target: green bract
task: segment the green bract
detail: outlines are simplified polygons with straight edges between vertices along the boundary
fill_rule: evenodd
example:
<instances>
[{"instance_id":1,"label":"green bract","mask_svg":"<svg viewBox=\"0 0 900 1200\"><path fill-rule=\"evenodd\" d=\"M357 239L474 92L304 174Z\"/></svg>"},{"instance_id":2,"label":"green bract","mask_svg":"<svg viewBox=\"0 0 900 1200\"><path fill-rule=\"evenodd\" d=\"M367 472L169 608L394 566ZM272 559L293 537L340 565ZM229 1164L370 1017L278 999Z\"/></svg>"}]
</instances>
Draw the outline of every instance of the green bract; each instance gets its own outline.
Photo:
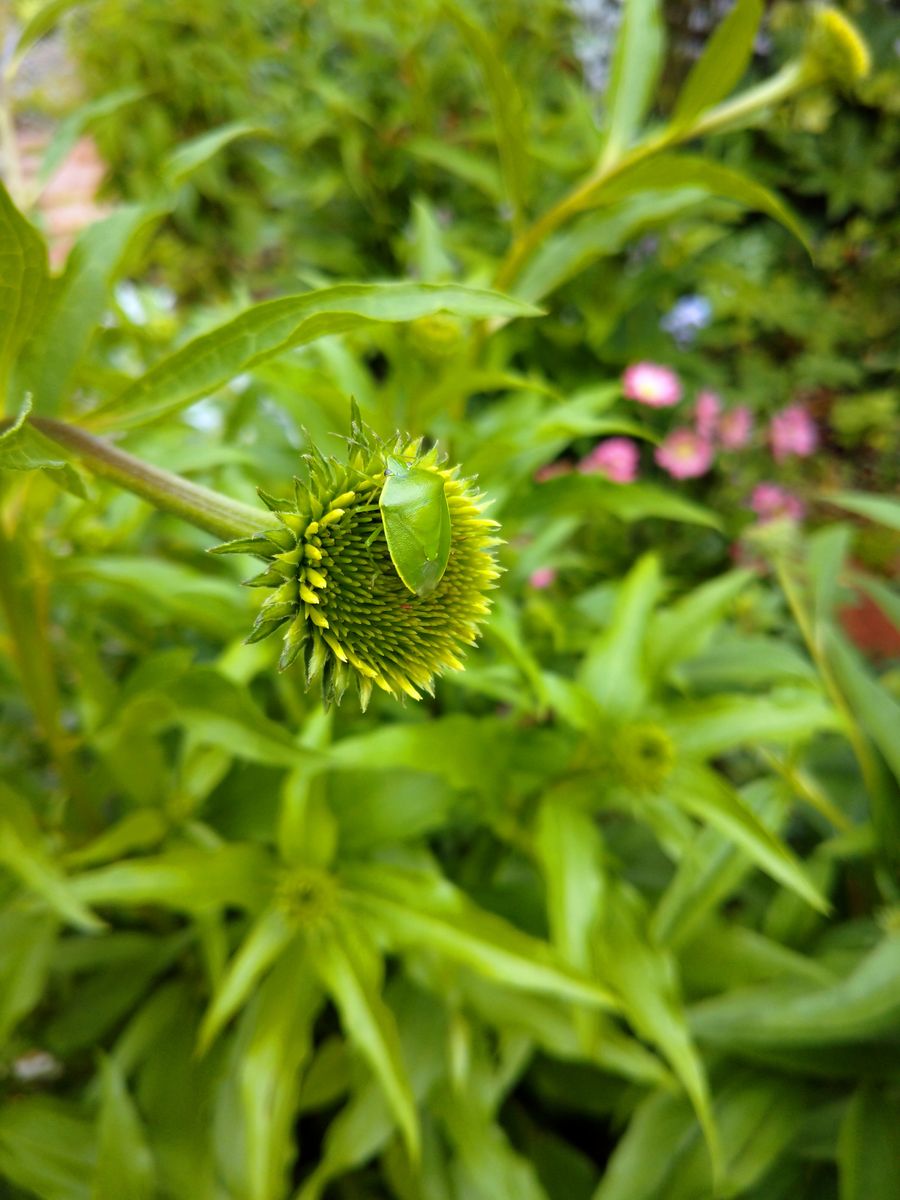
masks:
<instances>
[{"instance_id":1,"label":"green bract","mask_svg":"<svg viewBox=\"0 0 900 1200\"><path fill-rule=\"evenodd\" d=\"M346 463L314 451L307 455L307 480L295 479L293 500L281 500L259 492L280 523L277 528L216 547L218 553L251 553L268 560L268 567L247 584L274 589L262 606L248 641L256 642L284 628L284 643L279 665L284 670L303 654L308 685L321 682L326 702L339 702L351 680L356 679L362 708L366 708L374 685L398 698L404 694L418 700L423 690L432 694L434 678L448 668L461 670L463 647L474 644L489 605L486 594L499 574L492 552L497 522L484 515L483 496L455 468L446 468L436 448L423 452L422 441L399 434L388 444L363 425L354 408ZM434 555L429 563L414 561L416 550L403 540L404 507L390 509L392 553L379 503L385 488L389 458L404 467L405 482L440 479L442 495L425 497L445 505L450 527L446 529L438 511ZM432 564L447 563L440 575Z\"/></svg>"}]
</instances>

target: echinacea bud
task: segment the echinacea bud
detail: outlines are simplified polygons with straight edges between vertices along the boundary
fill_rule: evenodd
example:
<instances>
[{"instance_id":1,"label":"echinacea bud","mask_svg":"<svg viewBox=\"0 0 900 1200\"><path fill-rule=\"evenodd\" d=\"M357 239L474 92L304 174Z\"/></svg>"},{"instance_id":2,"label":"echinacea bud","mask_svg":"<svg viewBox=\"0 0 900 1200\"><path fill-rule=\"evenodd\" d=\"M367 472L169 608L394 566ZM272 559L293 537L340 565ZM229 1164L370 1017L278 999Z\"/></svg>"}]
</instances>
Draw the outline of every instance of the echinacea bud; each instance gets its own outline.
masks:
<instances>
[{"instance_id":1,"label":"echinacea bud","mask_svg":"<svg viewBox=\"0 0 900 1200\"><path fill-rule=\"evenodd\" d=\"M446 361L458 356L464 340L464 330L459 320L451 315L439 313L419 318L409 324L409 337L412 345L421 356L430 361L435 362Z\"/></svg>"},{"instance_id":2,"label":"echinacea bud","mask_svg":"<svg viewBox=\"0 0 900 1200\"><path fill-rule=\"evenodd\" d=\"M283 500L259 493L280 524L275 529L216 547L218 553L250 553L267 560L267 568L247 584L273 589L261 608L248 641L256 642L281 629L284 641L279 666L283 671L302 656L308 685L321 683L326 703L339 702L350 682L355 678L364 710L375 685L397 698L432 693L434 678L447 669L461 669L464 648L474 644L489 607L487 595L499 573L492 551L498 543L496 522L484 514L484 498L470 481L459 477L459 467L446 468L435 447L423 453L421 441L398 435L388 444L363 425L354 405L347 462L314 452L307 455L307 480L295 479L293 499ZM390 458L442 477L450 522L450 552L440 581L423 595L412 591L400 576L389 549L379 503Z\"/></svg>"},{"instance_id":3,"label":"echinacea bud","mask_svg":"<svg viewBox=\"0 0 900 1200\"><path fill-rule=\"evenodd\" d=\"M825 78L832 78L844 88L851 89L868 75L871 68L871 56L865 40L850 20L835 8L824 6L814 10L807 48L807 59L817 67Z\"/></svg>"}]
</instances>

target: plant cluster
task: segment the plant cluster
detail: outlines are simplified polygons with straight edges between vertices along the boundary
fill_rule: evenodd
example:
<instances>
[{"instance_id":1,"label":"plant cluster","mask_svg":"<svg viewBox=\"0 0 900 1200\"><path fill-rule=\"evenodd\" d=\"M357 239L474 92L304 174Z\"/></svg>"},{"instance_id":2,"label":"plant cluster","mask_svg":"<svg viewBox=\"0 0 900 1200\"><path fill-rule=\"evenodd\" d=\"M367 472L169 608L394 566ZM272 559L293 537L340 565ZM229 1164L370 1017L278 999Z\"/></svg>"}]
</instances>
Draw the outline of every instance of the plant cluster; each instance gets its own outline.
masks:
<instances>
[{"instance_id":1,"label":"plant cluster","mask_svg":"<svg viewBox=\"0 0 900 1200\"><path fill-rule=\"evenodd\" d=\"M0 1189L13 1200L820 1200L895 1200L900 1109L900 675L894 658L867 659L845 633L842 612L860 601L900 627L898 593L870 563L873 532L896 555L900 505L846 470L818 471L838 418L798 385L820 332L801 323L798 355L775 349L792 330L738 290L744 275L776 297L775 276L820 280L799 256L832 243L768 185L801 104L826 102L836 122L867 83L868 45L844 14L818 9L776 66L759 60L760 0L738 0L689 70L664 73L665 25L656 0L627 0L602 96L581 87L569 14L554 3L314 4L96 3L26 8L6 79L66 9L98 90L63 137L93 132L127 201L84 229L56 275L27 197L0 195ZM837 323L833 294L821 282L808 318L832 313L836 364L865 338ZM822 163L836 150L826 129L809 142ZM264 560L248 590L246 554Z\"/></svg>"}]
</instances>

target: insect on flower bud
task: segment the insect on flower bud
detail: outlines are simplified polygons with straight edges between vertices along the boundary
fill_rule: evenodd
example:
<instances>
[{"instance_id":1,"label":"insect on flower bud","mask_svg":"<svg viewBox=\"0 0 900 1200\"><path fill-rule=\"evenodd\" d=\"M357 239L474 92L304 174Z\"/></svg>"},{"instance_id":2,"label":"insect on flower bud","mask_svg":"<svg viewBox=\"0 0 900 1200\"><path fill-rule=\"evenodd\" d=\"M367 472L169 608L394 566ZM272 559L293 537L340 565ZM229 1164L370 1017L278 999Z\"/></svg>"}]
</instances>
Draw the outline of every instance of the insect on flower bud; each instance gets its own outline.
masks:
<instances>
[{"instance_id":1,"label":"insect on flower bud","mask_svg":"<svg viewBox=\"0 0 900 1200\"><path fill-rule=\"evenodd\" d=\"M484 515L484 497L454 468L445 467L435 448L423 453L421 442L399 435L386 444L364 425L353 405L347 463L312 452L306 456L308 478L294 480L294 497L289 501L259 493L279 524L273 530L216 547L218 553L251 553L267 561L266 569L247 584L274 589L261 607L248 641L256 642L281 629L284 643L278 667L286 669L302 656L308 685L321 683L326 703L339 702L350 682L355 679L364 710L375 685L397 698L432 693L434 678L447 669L459 670L462 647L474 644L489 606L487 594L499 574L494 558L497 523ZM423 471L444 486L434 487L443 521L449 520L449 551L441 574L433 570L426 586L411 589L407 561L398 562L396 530L388 538L381 502L392 462L417 480ZM421 543L421 525L411 524L411 546ZM403 508L389 510L392 522L403 521ZM421 524L420 509L410 516Z\"/></svg>"}]
</instances>

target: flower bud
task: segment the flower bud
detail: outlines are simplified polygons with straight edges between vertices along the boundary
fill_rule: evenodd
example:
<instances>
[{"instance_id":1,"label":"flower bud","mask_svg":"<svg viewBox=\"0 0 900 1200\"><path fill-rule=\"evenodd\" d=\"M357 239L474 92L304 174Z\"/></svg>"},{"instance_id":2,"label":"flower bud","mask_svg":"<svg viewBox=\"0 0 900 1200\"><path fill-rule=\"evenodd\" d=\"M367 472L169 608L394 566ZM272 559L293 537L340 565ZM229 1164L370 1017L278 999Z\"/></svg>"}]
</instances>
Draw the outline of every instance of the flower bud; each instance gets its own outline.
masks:
<instances>
[{"instance_id":1,"label":"flower bud","mask_svg":"<svg viewBox=\"0 0 900 1200\"><path fill-rule=\"evenodd\" d=\"M851 89L868 75L871 67L871 56L865 40L851 21L835 8L825 6L814 9L806 54L807 61L816 66L823 77L832 79L846 89Z\"/></svg>"},{"instance_id":2,"label":"flower bud","mask_svg":"<svg viewBox=\"0 0 900 1200\"><path fill-rule=\"evenodd\" d=\"M307 479L294 479L294 498L285 501L259 492L280 525L273 530L216 547L219 553L251 553L267 561L266 569L247 583L273 590L260 609L248 641L256 642L281 629L284 641L279 666L283 671L302 658L308 686L320 682L326 703L339 702L350 682L355 680L364 710L375 685L397 698L432 693L434 678L447 669L460 669L463 647L474 644L489 606L487 595L499 573L492 553L497 523L484 515L484 499L470 481L459 477L459 468L445 468L436 448L423 453L421 443L400 434L387 444L361 423L354 405L347 462L313 452L307 455ZM446 569L434 589L424 596L412 592L400 578L389 550L379 506L388 456L443 476L452 535Z\"/></svg>"}]
</instances>

